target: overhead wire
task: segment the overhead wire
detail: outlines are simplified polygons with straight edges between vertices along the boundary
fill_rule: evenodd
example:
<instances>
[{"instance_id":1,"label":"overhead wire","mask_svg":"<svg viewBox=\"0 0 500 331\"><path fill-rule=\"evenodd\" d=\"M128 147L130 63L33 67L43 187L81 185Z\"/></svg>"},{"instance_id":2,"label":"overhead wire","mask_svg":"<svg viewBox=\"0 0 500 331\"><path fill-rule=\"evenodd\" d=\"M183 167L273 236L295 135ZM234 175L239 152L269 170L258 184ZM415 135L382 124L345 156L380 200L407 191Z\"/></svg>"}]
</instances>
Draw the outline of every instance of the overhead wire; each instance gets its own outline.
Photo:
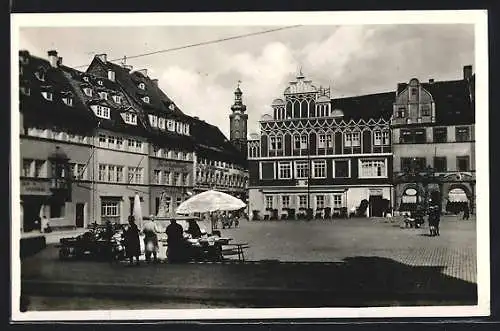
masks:
<instances>
[{"instance_id":1,"label":"overhead wire","mask_svg":"<svg viewBox=\"0 0 500 331\"><path fill-rule=\"evenodd\" d=\"M207 41L171 48L139 54L130 56L126 56L109 60L108 61L112 62L119 61L124 59L133 59L148 56L164 53L185 49L195 47L224 42L227 41L245 38L253 36L261 35L280 31L300 27L303 25L294 25L292 26L288 26L277 28L261 31L245 34L239 35ZM73 68L80 68L88 66L88 64L77 66Z\"/></svg>"}]
</instances>

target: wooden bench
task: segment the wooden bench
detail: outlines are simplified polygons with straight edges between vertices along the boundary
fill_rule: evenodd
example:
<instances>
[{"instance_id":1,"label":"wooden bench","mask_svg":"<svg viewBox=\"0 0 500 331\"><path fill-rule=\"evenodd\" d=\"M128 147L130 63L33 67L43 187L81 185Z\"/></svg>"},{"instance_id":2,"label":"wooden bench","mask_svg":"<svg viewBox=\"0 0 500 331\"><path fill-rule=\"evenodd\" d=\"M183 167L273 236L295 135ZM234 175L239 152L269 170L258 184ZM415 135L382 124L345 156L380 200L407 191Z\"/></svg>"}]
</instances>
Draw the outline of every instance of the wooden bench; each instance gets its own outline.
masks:
<instances>
[{"instance_id":1,"label":"wooden bench","mask_svg":"<svg viewBox=\"0 0 500 331\"><path fill-rule=\"evenodd\" d=\"M238 255L238 261L242 262L246 261L245 260L244 250L249 248L249 244L247 243L229 243L223 245L223 253L225 255ZM228 248L224 248L225 246L230 247Z\"/></svg>"}]
</instances>

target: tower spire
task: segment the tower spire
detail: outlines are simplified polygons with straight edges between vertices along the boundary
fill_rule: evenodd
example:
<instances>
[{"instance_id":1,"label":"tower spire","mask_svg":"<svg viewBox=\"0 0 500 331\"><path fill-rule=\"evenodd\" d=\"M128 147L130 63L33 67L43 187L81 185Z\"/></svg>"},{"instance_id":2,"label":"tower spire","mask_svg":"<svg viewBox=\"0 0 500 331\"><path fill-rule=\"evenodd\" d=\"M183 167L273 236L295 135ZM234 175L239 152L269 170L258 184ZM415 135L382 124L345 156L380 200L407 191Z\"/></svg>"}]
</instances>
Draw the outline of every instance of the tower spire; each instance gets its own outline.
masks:
<instances>
[{"instance_id":1,"label":"tower spire","mask_svg":"<svg viewBox=\"0 0 500 331\"><path fill-rule=\"evenodd\" d=\"M302 71L302 65L301 63L298 67L298 70L296 78L299 79L303 79L305 77Z\"/></svg>"}]
</instances>

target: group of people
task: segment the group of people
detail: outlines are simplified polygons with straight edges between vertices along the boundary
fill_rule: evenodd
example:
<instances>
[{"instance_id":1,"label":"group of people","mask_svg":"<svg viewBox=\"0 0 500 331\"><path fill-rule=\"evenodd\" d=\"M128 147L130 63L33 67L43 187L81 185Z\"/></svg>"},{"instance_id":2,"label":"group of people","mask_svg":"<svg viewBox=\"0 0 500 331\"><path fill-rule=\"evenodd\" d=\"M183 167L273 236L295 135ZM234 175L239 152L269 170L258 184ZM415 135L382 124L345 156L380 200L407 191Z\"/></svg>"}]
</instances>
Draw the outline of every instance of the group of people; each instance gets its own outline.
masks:
<instances>
[{"instance_id":1,"label":"group of people","mask_svg":"<svg viewBox=\"0 0 500 331\"><path fill-rule=\"evenodd\" d=\"M239 224L239 217L237 213L235 212L219 212L215 212L207 213L205 217L210 220L211 225L212 229L218 229L220 224L222 228L229 227L234 224L237 227Z\"/></svg>"},{"instance_id":2,"label":"group of people","mask_svg":"<svg viewBox=\"0 0 500 331\"><path fill-rule=\"evenodd\" d=\"M171 219L170 224L166 227L167 241L168 246L167 255L168 262L180 262L183 257L183 249L185 244L183 227L177 223L175 219ZM140 264L139 260L141 253L140 234L140 230L135 222L135 217L131 214L128 219L128 225L123 234L125 253L131 264L134 264L134 259L136 266ZM159 249L158 233L162 231L155 219L152 215L149 221L144 224L142 231L144 235L144 239L145 256L146 262L157 262ZM195 219L188 220L189 226L186 232L193 238L201 238L202 232Z\"/></svg>"}]
</instances>

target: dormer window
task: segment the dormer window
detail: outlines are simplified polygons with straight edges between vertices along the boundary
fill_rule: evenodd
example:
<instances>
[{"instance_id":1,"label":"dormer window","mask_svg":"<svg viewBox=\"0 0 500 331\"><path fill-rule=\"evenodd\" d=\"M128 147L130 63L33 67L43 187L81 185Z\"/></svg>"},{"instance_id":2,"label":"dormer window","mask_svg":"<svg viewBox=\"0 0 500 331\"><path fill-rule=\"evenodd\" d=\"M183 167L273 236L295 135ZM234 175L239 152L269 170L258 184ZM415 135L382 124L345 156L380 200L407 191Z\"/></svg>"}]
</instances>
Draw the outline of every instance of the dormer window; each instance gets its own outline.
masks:
<instances>
[{"instance_id":1,"label":"dormer window","mask_svg":"<svg viewBox=\"0 0 500 331\"><path fill-rule=\"evenodd\" d=\"M124 119L125 123L133 125L137 125L137 115L135 114L129 113L125 113L124 115Z\"/></svg>"},{"instance_id":2,"label":"dormer window","mask_svg":"<svg viewBox=\"0 0 500 331\"><path fill-rule=\"evenodd\" d=\"M149 103L150 101L150 100L148 96L144 96L142 99L145 103Z\"/></svg>"},{"instance_id":3,"label":"dormer window","mask_svg":"<svg viewBox=\"0 0 500 331\"><path fill-rule=\"evenodd\" d=\"M99 94L100 98L104 100L108 100L108 93L106 92L99 92Z\"/></svg>"},{"instance_id":4,"label":"dormer window","mask_svg":"<svg viewBox=\"0 0 500 331\"><path fill-rule=\"evenodd\" d=\"M149 115L149 117L150 123L152 127L157 127L158 125L158 117L154 115Z\"/></svg>"},{"instance_id":5,"label":"dormer window","mask_svg":"<svg viewBox=\"0 0 500 331\"><path fill-rule=\"evenodd\" d=\"M88 76L84 76L83 79L85 82L89 82L89 77Z\"/></svg>"},{"instance_id":6,"label":"dormer window","mask_svg":"<svg viewBox=\"0 0 500 331\"><path fill-rule=\"evenodd\" d=\"M69 97L65 97L62 99L64 103L68 106L73 106L73 98L68 96Z\"/></svg>"},{"instance_id":7,"label":"dormer window","mask_svg":"<svg viewBox=\"0 0 500 331\"><path fill-rule=\"evenodd\" d=\"M167 120L167 130L171 131L175 131L175 122L172 120Z\"/></svg>"},{"instance_id":8,"label":"dormer window","mask_svg":"<svg viewBox=\"0 0 500 331\"><path fill-rule=\"evenodd\" d=\"M175 106L172 102L169 106L169 109L173 111L174 109L175 111Z\"/></svg>"},{"instance_id":9,"label":"dormer window","mask_svg":"<svg viewBox=\"0 0 500 331\"><path fill-rule=\"evenodd\" d=\"M117 95L114 95L113 98L114 102L118 104L121 104L122 103L122 99L121 96Z\"/></svg>"},{"instance_id":10,"label":"dormer window","mask_svg":"<svg viewBox=\"0 0 500 331\"><path fill-rule=\"evenodd\" d=\"M161 129L165 130L165 118L160 118L162 117L158 118L158 127Z\"/></svg>"},{"instance_id":11,"label":"dormer window","mask_svg":"<svg viewBox=\"0 0 500 331\"><path fill-rule=\"evenodd\" d=\"M183 132L182 127L182 123L178 122L176 122L176 129L177 133L182 134Z\"/></svg>"},{"instance_id":12,"label":"dormer window","mask_svg":"<svg viewBox=\"0 0 500 331\"><path fill-rule=\"evenodd\" d=\"M188 124L184 124L183 132L185 135L189 135L189 126Z\"/></svg>"},{"instance_id":13,"label":"dormer window","mask_svg":"<svg viewBox=\"0 0 500 331\"><path fill-rule=\"evenodd\" d=\"M98 85L103 86L103 81L102 80L98 80Z\"/></svg>"},{"instance_id":14,"label":"dormer window","mask_svg":"<svg viewBox=\"0 0 500 331\"><path fill-rule=\"evenodd\" d=\"M106 119L110 119L110 108L108 107L103 106L99 105L94 105L90 107L95 111L96 116Z\"/></svg>"},{"instance_id":15,"label":"dormer window","mask_svg":"<svg viewBox=\"0 0 500 331\"><path fill-rule=\"evenodd\" d=\"M140 88L138 89L145 90L145 84L141 82L141 84L140 82L138 86Z\"/></svg>"},{"instance_id":16,"label":"dormer window","mask_svg":"<svg viewBox=\"0 0 500 331\"><path fill-rule=\"evenodd\" d=\"M92 89L88 87L84 88L83 90L85 94L86 95L90 97L92 97L93 93Z\"/></svg>"},{"instance_id":17,"label":"dormer window","mask_svg":"<svg viewBox=\"0 0 500 331\"><path fill-rule=\"evenodd\" d=\"M53 93L51 92L46 91L42 92L42 95L46 100L51 101L53 100Z\"/></svg>"}]
</instances>

